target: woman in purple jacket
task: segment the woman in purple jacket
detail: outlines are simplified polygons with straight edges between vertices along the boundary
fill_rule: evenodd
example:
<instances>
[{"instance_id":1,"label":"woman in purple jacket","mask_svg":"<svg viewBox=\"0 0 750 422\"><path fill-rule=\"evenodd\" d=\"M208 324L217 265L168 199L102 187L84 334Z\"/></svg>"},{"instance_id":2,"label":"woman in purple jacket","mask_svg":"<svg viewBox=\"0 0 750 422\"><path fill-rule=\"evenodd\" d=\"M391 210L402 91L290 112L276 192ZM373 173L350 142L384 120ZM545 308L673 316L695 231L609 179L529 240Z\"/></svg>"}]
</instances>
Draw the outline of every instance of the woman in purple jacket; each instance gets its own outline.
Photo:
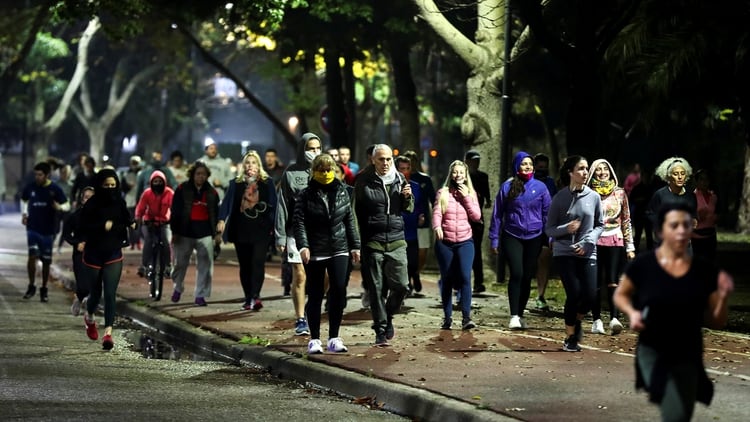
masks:
<instances>
[{"instance_id":1,"label":"woman in purple jacket","mask_svg":"<svg viewBox=\"0 0 750 422\"><path fill-rule=\"evenodd\" d=\"M537 259L541 250L544 229L551 200L548 189L543 182L533 177L534 172L533 159L528 153L521 151L516 154L513 161L514 176L503 183L497 194L490 223L489 234L491 252L496 255L502 249L510 270L508 290L511 317L508 328L515 330L527 328L522 316L531 293L531 278L535 275Z\"/></svg>"}]
</instances>

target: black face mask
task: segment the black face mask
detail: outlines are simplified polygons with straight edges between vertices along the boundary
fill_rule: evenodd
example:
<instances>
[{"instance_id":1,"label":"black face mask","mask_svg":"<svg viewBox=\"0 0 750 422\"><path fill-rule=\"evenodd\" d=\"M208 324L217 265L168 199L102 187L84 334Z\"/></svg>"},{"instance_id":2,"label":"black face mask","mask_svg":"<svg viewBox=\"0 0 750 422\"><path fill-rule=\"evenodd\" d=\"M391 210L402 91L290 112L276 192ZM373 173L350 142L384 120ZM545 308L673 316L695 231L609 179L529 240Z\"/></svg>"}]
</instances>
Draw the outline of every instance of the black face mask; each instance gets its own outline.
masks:
<instances>
[{"instance_id":1,"label":"black face mask","mask_svg":"<svg viewBox=\"0 0 750 422\"><path fill-rule=\"evenodd\" d=\"M549 171L545 169L537 169L534 174L535 178L540 179L545 178L549 176Z\"/></svg>"},{"instance_id":2,"label":"black face mask","mask_svg":"<svg viewBox=\"0 0 750 422\"><path fill-rule=\"evenodd\" d=\"M103 188L102 191L103 196L108 200L113 201L114 201L120 198L120 194L119 189L115 188Z\"/></svg>"},{"instance_id":3,"label":"black face mask","mask_svg":"<svg viewBox=\"0 0 750 422\"><path fill-rule=\"evenodd\" d=\"M162 194L165 190L165 185L163 184L154 184L153 186L152 184L152 189L155 193L160 194Z\"/></svg>"}]
</instances>

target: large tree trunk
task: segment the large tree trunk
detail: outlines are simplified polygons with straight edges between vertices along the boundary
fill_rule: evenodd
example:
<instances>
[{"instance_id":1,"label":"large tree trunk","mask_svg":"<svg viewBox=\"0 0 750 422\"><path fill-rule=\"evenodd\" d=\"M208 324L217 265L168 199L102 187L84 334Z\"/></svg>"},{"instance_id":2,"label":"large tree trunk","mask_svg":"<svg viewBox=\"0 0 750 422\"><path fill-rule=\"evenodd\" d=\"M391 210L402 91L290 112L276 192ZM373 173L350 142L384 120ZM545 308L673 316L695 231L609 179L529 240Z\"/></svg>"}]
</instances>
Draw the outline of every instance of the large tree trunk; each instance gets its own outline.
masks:
<instances>
[{"instance_id":1,"label":"large tree trunk","mask_svg":"<svg viewBox=\"0 0 750 422\"><path fill-rule=\"evenodd\" d=\"M402 40L390 40L389 45L389 50L393 72L396 96L398 103L397 115L399 122L400 136L398 145L403 151L410 150L419 151L420 128L419 127L419 112L416 100L416 87L413 79L410 62L410 54L411 46Z\"/></svg>"},{"instance_id":2,"label":"large tree trunk","mask_svg":"<svg viewBox=\"0 0 750 422\"><path fill-rule=\"evenodd\" d=\"M344 103L345 95L343 88L342 70L339 62L340 56L339 51L333 48L327 48L324 53L324 58L326 66L325 82L326 86L326 95L328 115L328 123L331 146L348 145L347 135L346 108Z\"/></svg>"},{"instance_id":3,"label":"large tree trunk","mask_svg":"<svg viewBox=\"0 0 750 422\"><path fill-rule=\"evenodd\" d=\"M750 145L746 145L745 150L745 159L743 183L742 193L739 206L737 227L737 231L744 234L750 234Z\"/></svg>"}]
</instances>

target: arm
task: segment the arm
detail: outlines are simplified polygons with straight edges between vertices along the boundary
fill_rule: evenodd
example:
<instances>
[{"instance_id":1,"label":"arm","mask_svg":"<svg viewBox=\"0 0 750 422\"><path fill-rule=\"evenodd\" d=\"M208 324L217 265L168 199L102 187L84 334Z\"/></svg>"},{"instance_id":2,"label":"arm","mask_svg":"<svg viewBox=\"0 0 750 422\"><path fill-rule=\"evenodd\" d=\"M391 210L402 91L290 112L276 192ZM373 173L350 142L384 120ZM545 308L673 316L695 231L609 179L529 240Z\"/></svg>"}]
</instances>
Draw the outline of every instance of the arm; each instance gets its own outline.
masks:
<instances>
[{"instance_id":1,"label":"arm","mask_svg":"<svg viewBox=\"0 0 750 422\"><path fill-rule=\"evenodd\" d=\"M283 251L286 245L287 239L286 224L288 220L287 197L286 193L288 190L288 183L286 179L286 173L285 173L280 183L278 195L278 202L275 214L275 220L274 229L277 248Z\"/></svg>"},{"instance_id":2,"label":"arm","mask_svg":"<svg viewBox=\"0 0 750 422\"><path fill-rule=\"evenodd\" d=\"M560 221L561 207L560 200L554 200L559 197L557 195L552 200L550 204L547 220L545 227L545 233L550 237L554 239L571 234L568 229L570 222L563 223Z\"/></svg>"},{"instance_id":3,"label":"arm","mask_svg":"<svg viewBox=\"0 0 750 422\"><path fill-rule=\"evenodd\" d=\"M708 299L708 305L704 319L706 327L713 329L721 329L726 325L728 318L728 300L729 296L734 289L734 285L732 277L726 271L719 271L717 281L717 289L711 293Z\"/></svg>"},{"instance_id":4,"label":"arm","mask_svg":"<svg viewBox=\"0 0 750 422\"><path fill-rule=\"evenodd\" d=\"M478 222L482 220L481 209L479 205L478 198L476 192L471 192L473 193L462 196L461 200L462 204L467 212L468 217L470 221Z\"/></svg>"},{"instance_id":5,"label":"arm","mask_svg":"<svg viewBox=\"0 0 750 422\"><path fill-rule=\"evenodd\" d=\"M307 203L307 189L302 191L295 204L292 225L293 223L293 235L304 264L308 262L310 256L309 243L306 229L305 218L306 218L305 211Z\"/></svg>"},{"instance_id":6,"label":"arm","mask_svg":"<svg viewBox=\"0 0 750 422\"><path fill-rule=\"evenodd\" d=\"M629 200L625 190L622 191L621 212L620 223L628 259L633 259L635 255L635 247L633 238L633 234L629 204Z\"/></svg>"},{"instance_id":7,"label":"arm","mask_svg":"<svg viewBox=\"0 0 750 422\"><path fill-rule=\"evenodd\" d=\"M620 279L620 281L613 295L613 301L616 307L628 316L630 328L638 333L645 328L642 318L642 312L634 308L632 304L632 297L635 292L635 286L628 276L623 274Z\"/></svg>"},{"instance_id":8,"label":"arm","mask_svg":"<svg viewBox=\"0 0 750 422\"><path fill-rule=\"evenodd\" d=\"M497 253L499 248L499 241L502 228L502 220L504 204L502 186L497 193L490 219L490 223L488 235L490 242L490 248L493 253Z\"/></svg>"},{"instance_id":9,"label":"arm","mask_svg":"<svg viewBox=\"0 0 750 422\"><path fill-rule=\"evenodd\" d=\"M440 197L442 193L442 188L436 194L436 198L433 206L432 223L432 227L435 233L437 240L441 241L443 238L442 223L443 213L440 204Z\"/></svg>"}]
</instances>

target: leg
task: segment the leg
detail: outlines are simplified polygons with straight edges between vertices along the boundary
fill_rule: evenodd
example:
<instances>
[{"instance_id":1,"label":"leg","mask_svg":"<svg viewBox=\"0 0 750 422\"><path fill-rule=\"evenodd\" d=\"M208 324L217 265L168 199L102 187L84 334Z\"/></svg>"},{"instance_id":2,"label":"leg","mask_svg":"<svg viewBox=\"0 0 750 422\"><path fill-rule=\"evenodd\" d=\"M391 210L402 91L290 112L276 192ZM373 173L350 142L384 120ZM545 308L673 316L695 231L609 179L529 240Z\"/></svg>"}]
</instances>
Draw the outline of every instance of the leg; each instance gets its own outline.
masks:
<instances>
[{"instance_id":1,"label":"leg","mask_svg":"<svg viewBox=\"0 0 750 422\"><path fill-rule=\"evenodd\" d=\"M461 292L460 305L462 312L462 322L463 328L474 328L466 326L471 320L472 285L471 278L472 268L475 262L475 255L474 244L472 239L455 245L455 256L458 258L461 278Z\"/></svg>"},{"instance_id":2,"label":"leg","mask_svg":"<svg viewBox=\"0 0 750 422\"><path fill-rule=\"evenodd\" d=\"M304 318L305 299L306 289L306 273L303 264L299 263L291 263L292 271L292 296L294 309L296 318Z\"/></svg>"},{"instance_id":3,"label":"leg","mask_svg":"<svg viewBox=\"0 0 750 422\"><path fill-rule=\"evenodd\" d=\"M259 299L262 288L264 283L265 273L266 257L268 249L267 247L268 241L260 241L251 245L253 249L251 255L250 282L250 299Z\"/></svg>"},{"instance_id":4,"label":"leg","mask_svg":"<svg viewBox=\"0 0 750 422\"><path fill-rule=\"evenodd\" d=\"M239 277L244 296L244 301L245 305L250 304L253 298L252 293L252 248L251 244L242 242L236 242L234 244L239 266Z\"/></svg>"},{"instance_id":5,"label":"leg","mask_svg":"<svg viewBox=\"0 0 750 422\"><path fill-rule=\"evenodd\" d=\"M391 325L390 322L394 314L398 313L408 292L408 277L406 265L406 246L390 251L386 252L384 256L384 283L387 287L388 293L385 305L387 325Z\"/></svg>"},{"instance_id":6,"label":"leg","mask_svg":"<svg viewBox=\"0 0 750 422\"><path fill-rule=\"evenodd\" d=\"M581 282L578 278L575 266L577 258L571 257L556 257L555 259L563 286L566 294L566 298L564 308L564 317L567 335L573 335L576 324L578 320L577 315L578 304L581 293Z\"/></svg>"},{"instance_id":7,"label":"leg","mask_svg":"<svg viewBox=\"0 0 750 422\"><path fill-rule=\"evenodd\" d=\"M523 264L523 274L521 280L521 288L519 300L519 317L523 317L531 292L531 279L536 272L538 259L541 249L542 238L537 237L535 238L522 241L523 251L522 266Z\"/></svg>"},{"instance_id":8,"label":"leg","mask_svg":"<svg viewBox=\"0 0 750 422\"><path fill-rule=\"evenodd\" d=\"M363 275L363 281L365 284L365 288L370 298L370 306L373 322L373 329L377 336L384 335L387 322L385 302L382 296L384 281L384 274L383 270L384 262L384 253L365 248L362 254L362 259L364 263L363 272L367 270L367 275Z\"/></svg>"},{"instance_id":9,"label":"leg","mask_svg":"<svg viewBox=\"0 0 750 422\"><path fill-rule=\"evenodd\" d=\"M477 293L485 292L483 267L482 244L484 236L484 223L480 222L471 222L474 255L472 264L472 268L474 275L474 284L473 291Z\"/></svg>"},{"instance_id":10,"label":"leg","mask_svg":"<svg viewBox=\"0 0 750 422\"><path fill-rule=\"evenodd\" d=\"M441 283L440 285L441 301L446 321L450 320L452 316L452 282L450 279L451 270L453 258L453 253L452 249L441 241L437 241L434 248L440 271Z\"/></svg>"},{"instance_id":11,"label":"leg","mask_svg":"<svg viewBox=\"0 0 750 422\"><path fill-rule=\"evenodd\" d=\"M311 339L320 339L320 331L321 307L324 295L324 284L323 280L326 272L326 261L309 261L305 268L305 273L308 279L308 299L306 307L305 307Z\"/></svg>"},{"instance_id":12,"label":"leg","mask_svg":"<svg viewBox=\"0 0 750 422\"><path fill-rule=\"evenodd\" d=\"M546 243L547 241L546 236L539 240L542 244L537 263L536 279L537 283L537 296L539 303L537 304L537 308L545 308L546 306L545 296L549 273L549 268L551 261L551 250Z\"/></svg>"},{"instance_id":13,"label":"leg","mask_svg":"<svg viewBox=\"0 0 750 422\"><path fill-rule=\"evenodd\" d=\"M521 240L505 233L501 234L501 250L508 265L510 274L508 280L508 297L509 301L511 318L516 316L521 317L521 282L523 275L523 245Z\"/></svg>"},{"instance_id":14,"label":"leg","mask_svg":"<svg viewBox=\"0 0 750 422\"><path fill-rule=\"evenodd\" d=\"M182 236L178 236L174 240L175 264L172 277L174 285L174 289L176 293L181 294L184 290L184 279L186 275L187 269L190 263L190 259L193 249L193 239Z\"/></svg>"},{"instance_id":15,"label":"leg","mask_svg":"<svg viewBox=\"0 0 750 422\"><path fill-rule=\"evenodd\" d=\"M339 332L342 320L346 297L346 281L349 263L349 256L337 256L326 261L329 280L328 298L329 306L328 316L329 320L329 339L339 337Z\"/></svg>"},{"instance_id":16,"label":"leg","mask_svg":"<svg viewBox=\"0 0 750 422\"><path fill-rule=\"evenodd\" d=\"M212 236L207 236L195 240L196 260L197 274L196 278L195 295L196 298L205 298L210 297L211 291L213 271L214 261L213 256L214 244Z\"/></svg>"},{"instance_id":17,"label":"leg","mask_svg":"<svg viewBox=\"0 0 750 422\"><path fill-rule=\"evenodd\" d=\"M104 266L101 271L104 297L105 335L110 334L110 336L114 322L116 305L116 293L122 271L123 261L117 261Z\"/></svg>"}]
</instances>

